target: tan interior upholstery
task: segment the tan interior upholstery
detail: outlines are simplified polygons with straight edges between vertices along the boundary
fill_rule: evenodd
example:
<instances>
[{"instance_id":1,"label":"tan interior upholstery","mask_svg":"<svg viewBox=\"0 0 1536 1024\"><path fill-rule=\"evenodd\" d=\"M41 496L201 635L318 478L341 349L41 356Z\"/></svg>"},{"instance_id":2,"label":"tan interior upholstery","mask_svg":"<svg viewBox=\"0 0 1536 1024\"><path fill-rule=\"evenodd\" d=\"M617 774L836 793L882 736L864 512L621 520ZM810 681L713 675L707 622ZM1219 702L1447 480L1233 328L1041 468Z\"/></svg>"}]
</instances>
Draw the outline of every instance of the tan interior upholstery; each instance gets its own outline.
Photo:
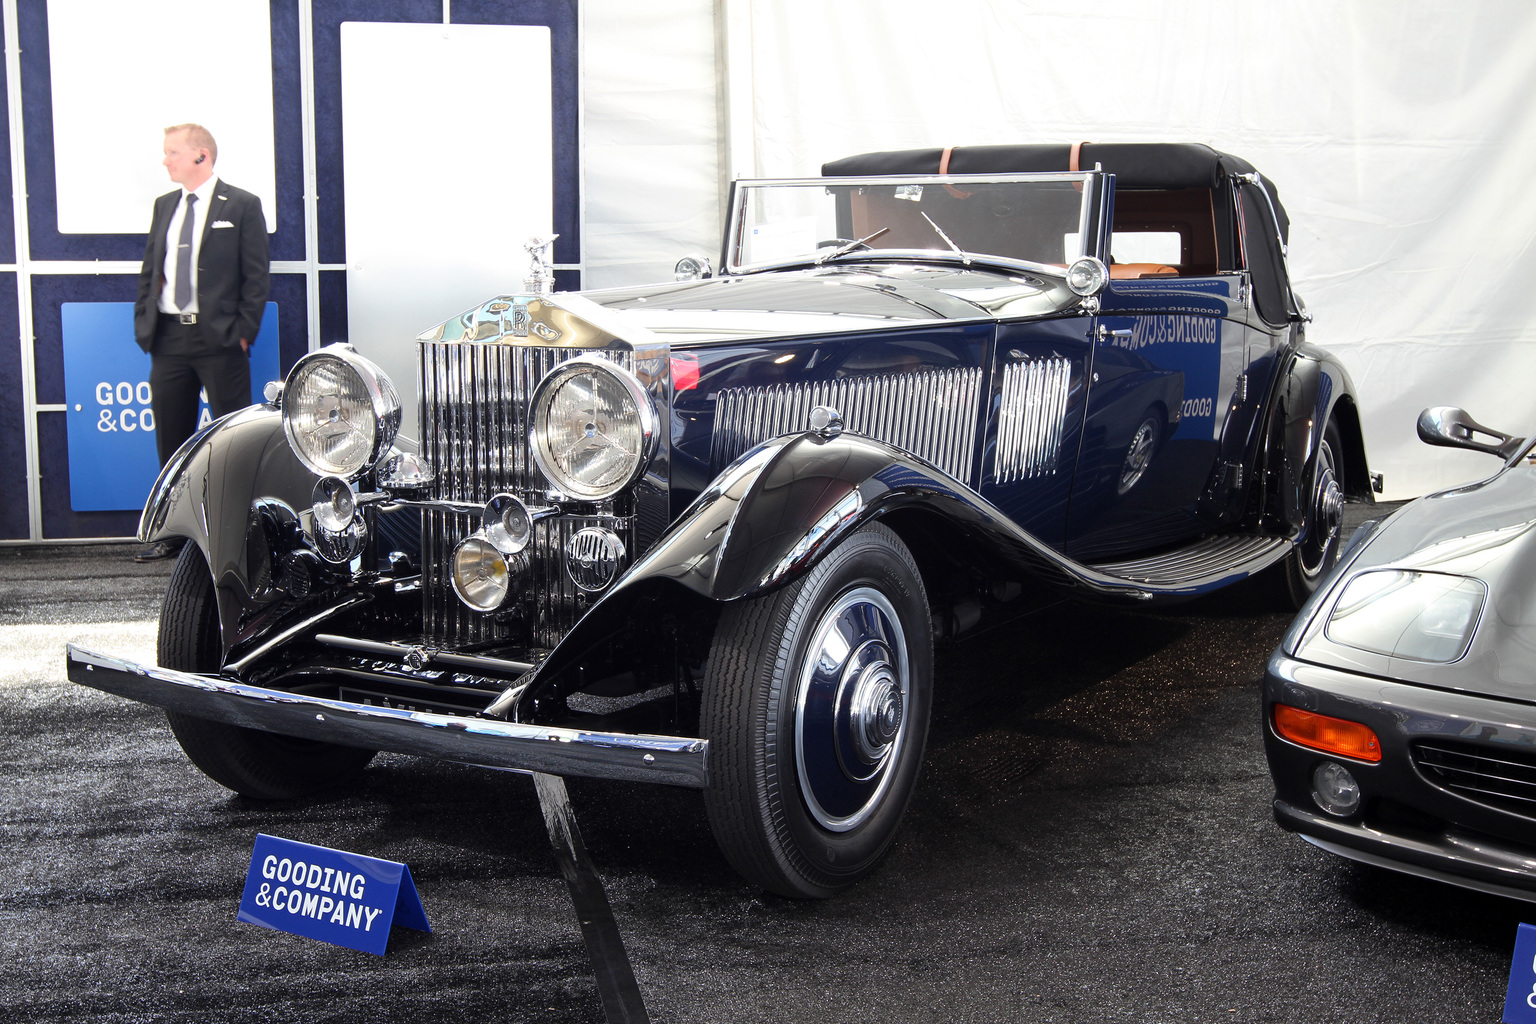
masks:
<instances>
[{"instance_id":1,"label":"tan interior upholstery","mask_svg":"<svg viewBox=\"0 0 1536 1024\"><path fill-rule=\"evenodd\" d=\"M1169 276L1178 276L1178 270L1173 267L1152 263L1114 263L1109 266L1111 279L1121 280Z\"/></svg>"}]
</instances>

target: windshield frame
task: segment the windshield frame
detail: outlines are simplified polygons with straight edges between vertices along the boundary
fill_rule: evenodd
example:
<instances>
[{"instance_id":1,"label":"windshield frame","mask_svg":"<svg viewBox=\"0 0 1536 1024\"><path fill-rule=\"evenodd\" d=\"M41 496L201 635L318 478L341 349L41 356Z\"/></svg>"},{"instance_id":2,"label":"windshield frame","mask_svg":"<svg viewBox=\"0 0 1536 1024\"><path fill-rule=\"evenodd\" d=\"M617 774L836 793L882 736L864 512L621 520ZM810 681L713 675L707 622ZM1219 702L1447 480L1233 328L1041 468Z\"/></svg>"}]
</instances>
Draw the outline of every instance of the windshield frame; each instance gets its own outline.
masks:
<instances>
[{"instance_id":1,"label":"windshield frame","mask_svg":"<svg viewBox=\"0 0 1536 1024\"><path fill-rule=\"evenodd\" d=\"M1096 170L1077 172L942 175L932 174L834 176L738 179L731 184L729 217L721 248L721 274L744 275L767 271L850 262L888 261L955 264L962 263L982 264L1061 277L1066 273L1062 266L982 252L955 253L935 234L935 248L909 249L858 249L828 258L827 253L810 252L785 259L746 263L739 261L748 222L747 204L755 190L775 187L922 186L947 186L964 190L966 185L1029 183L1080 183L1082 187L1078 231L1083 241L1083 255L1102 257L1110 217L1106 201L1111 174Z\"/></svg>"}]
</instances>

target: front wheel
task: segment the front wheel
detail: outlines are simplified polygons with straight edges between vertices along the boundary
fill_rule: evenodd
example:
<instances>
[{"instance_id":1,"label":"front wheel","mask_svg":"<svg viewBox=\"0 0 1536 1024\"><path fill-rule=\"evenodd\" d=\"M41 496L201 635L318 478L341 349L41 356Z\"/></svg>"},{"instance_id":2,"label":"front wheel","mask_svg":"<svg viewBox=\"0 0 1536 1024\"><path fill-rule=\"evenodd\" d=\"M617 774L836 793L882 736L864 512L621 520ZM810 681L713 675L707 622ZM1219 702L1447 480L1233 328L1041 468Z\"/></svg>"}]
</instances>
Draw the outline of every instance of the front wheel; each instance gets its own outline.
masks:
<instances>
[{"instance_id":1,"label":"front wheel","mask_svg":"<svg viewBox=\"0 0 1536 1024\"><path fill-rule=\"evenodd\" d=\"M356 778L371 760L376 752L250 729L167 711L172 732L191 761L209 777L237 793L259 799L291 799L316 794ZM201 673L218 672L222 650L212 576L204 556L195 544L184 545L170 578L159 625L158 660L163 667Z\"/></svg>"},{"instance_id":2,"label":"front wheel","mask_svg":"<svg viewBox=\"0 0 1536 1024\"><path fill-rule=\"evenodd\" d=\"M926 741L932 692L932 630L924 587L911 553L892 531L876 523L852 535L804 578L764 597L729 604L722 614L705 680L700 726L710 743L711 781L704 798L712 827L724 855L741 874L772 892L795 898L827 898L870 873L891 845L916 783Z\"/></svg>"},{"instance_id":3,"label":"front wheel","mask_svg":"<svg viewBox=\"0 0 1536 1024\"><path fill-rule=\"evenodd\" d=\"M1289 599L1298 610L1313 593L1335 564L1340 553L1344 503L1343 450L1340 431L1330 418L1319 445L1309 498L1305 535L1285 560L1285 577Z\"/></svg>"}]
</instances>

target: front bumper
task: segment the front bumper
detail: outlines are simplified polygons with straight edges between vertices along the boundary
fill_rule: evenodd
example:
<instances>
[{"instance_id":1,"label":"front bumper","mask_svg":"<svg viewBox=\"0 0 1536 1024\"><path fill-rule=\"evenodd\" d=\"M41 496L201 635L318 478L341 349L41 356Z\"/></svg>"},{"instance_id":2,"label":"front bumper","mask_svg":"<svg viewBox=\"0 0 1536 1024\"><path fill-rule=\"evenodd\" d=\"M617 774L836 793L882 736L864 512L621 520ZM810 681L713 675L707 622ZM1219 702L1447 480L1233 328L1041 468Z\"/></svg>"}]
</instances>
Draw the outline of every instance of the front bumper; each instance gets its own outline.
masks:
<instances>
[{"instance_id":1,"label":"front bumper","mask_svg":"<svg viewBox=\"0 0 1536 1024\"><path fill-rule=\"evenodd\" d=\"M697 738L587 731L374 706L255 687L227 678L141 665L69 644L66 670L71 681L169 710L247 728L358 747L494 767L559 775L647 782L702 789L708 785L708 742Z\"/></svg>"},{"instance_id":2,"label":"front bumper","mask_svg":"<svg viewBox=\"0 0 1536 1024\"><path fill-rule=\"evenodd\" d=\"M1269 663L1264 690L1264 741L1276 792L1273 809L1277 823L1323 849L1354 860L1486 892L1536 902L1536 817L1521 816L1460 795L1429 781L1414 763L1409 745L1423 738L1452 738L1526 748L1536 747L1536 708L1510 702L1410 685L1296 660L1277 652ZM1381 744L1382 761L1371 765L1306 748L1279 737L1274 728L1272 708L1278 702L1365 724L1375 732ZM1343 762L1360 782L1362 811L1343 819L1322 812L1311 797L1312 770L1325 761Z\"/></svg>"}]
</instances>

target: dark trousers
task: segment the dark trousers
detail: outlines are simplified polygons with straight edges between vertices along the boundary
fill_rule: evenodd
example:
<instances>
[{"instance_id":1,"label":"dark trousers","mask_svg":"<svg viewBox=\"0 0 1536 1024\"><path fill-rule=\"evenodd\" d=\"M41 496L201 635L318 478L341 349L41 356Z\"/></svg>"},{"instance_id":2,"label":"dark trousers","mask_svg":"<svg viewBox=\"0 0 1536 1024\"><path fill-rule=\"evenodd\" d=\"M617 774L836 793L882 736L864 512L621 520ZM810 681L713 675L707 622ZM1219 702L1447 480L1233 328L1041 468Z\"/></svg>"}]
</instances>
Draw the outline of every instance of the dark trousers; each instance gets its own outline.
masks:
<instances>
[{"instance_id":1,"label":"dark trousers","mask_svg":"<svg viewBox=\"0 0 1536 1024\"><path fill-rule=\"evenodd\" d=\"M249 356L240 348L215 348L205 343L200 325L185 325L166 315L161 315L152 349L150 384L158 455L162 466L196 429L200 388L205 390L211 413L215 419L251 404Z\"/></svg>"}]
</instances>

